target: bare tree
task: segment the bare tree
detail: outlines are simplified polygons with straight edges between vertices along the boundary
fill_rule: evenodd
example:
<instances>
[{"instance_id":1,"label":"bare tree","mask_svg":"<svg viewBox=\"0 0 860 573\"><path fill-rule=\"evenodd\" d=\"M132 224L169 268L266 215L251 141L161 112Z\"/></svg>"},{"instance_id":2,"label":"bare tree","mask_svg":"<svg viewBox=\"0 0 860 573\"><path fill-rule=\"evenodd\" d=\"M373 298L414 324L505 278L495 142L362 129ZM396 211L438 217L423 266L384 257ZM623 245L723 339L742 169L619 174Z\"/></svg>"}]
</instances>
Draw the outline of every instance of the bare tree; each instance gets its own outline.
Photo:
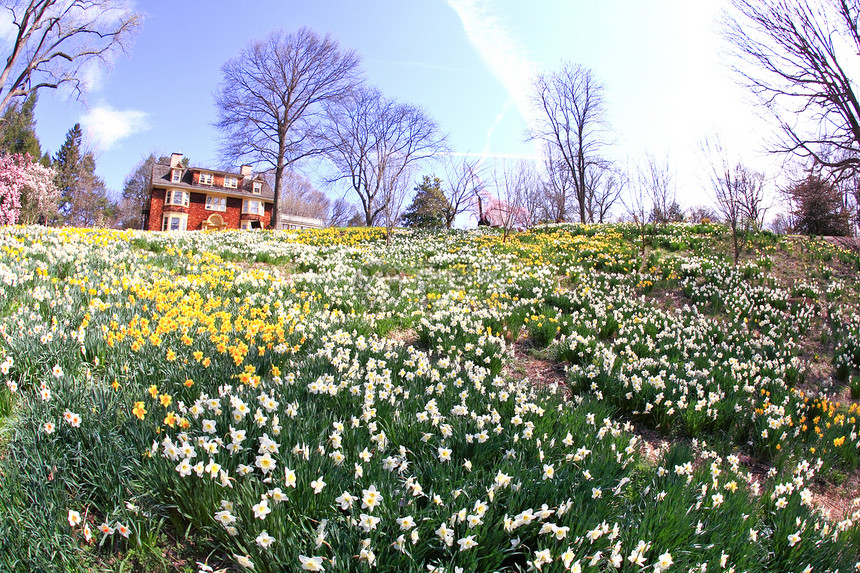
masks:
<instances>
[{"instance_id":1,"label":"bare tree","mask_svg":"<svg viewBox=\"0 0 860 573\"><path fill-rule=\"evenodd\" d=\"M588 172L586 182L589 198L589 221L602 224L608 221L611 209L619 199L627 181L622 174L604 162Z\"/></svg>"},{"instance_id":2,"label":"bare tree","mask_svg":"<svg viewBox=\"0 0 860 573\"><path fill-rule=\"evenodd\" d=\"M651 187L649 182L650 174L650 167L646 170L640 166L638 176L634 178L625 177L631 183L627 186L628 190L627 197L622 199L626 212L636 228L639 241L640 261L640 268L645 269L647 264L646 257L646 236L648 223L654 208Z\"/></svg>"},{"instance_id":3,"label":"bare tree","mask_svg":"<svg viewBox=\"0 0 860 573\"><path fill-rule=\"evenodd\" d=\"M308 178L292 170L286 170L283 175L280 187L280 194L281 212L297 216L321 219L327 219L329 207L331 202L325 193L315 188ZM274 173L270 171L265 175L274 189L273 181Z\"/></svg>"},{"instance_id":4,"label":"bare tree","mask_svg":"<svg viewBox=\"0 0 860 573\"><path fill-rule=\"evenodd\" d=\"M311 30L303 27L291 34L278 31L248 45L239 56L228 61L222 67L223 79L215 99L219 117L215 125L222 133L222 155L232 162L248 161L272 169L274 173L274 192L273 211L270 226L274 227L278 220L283 172L299 160L323 153L324 147L320 135L322 125L326 119L322 104L343 99L359 82L359 57L352 51L343 51L335 40L328 35L321 37Z\"/></svg>"},{"instance_id":5,"label":"bare tree","mask_svg":"<svg viewBox=\"0 0 860 573\"><path fill-rule=\"evenodd\" d=\"M795 154L824 166L837 178L860 169L860 102L854 89L860 54L860 3L856 0L732 0L734 11L726 18L725 35L734 46L739 62L736 69L743 81L757 96L778 121L782 133L781 140L772 151Z\"/></svg>"},{"instance_id":6,"label":"bare tree","mask_svg":"<svg viewBox=\"0 0 860 573\"><path fill-rule=\"evenodd\" d=\"M569 220L572 208L570 197L572 193L572 185L571 174L564 161L558 157L558 153L553 153L553 146L547 142L545 147L544 162L544 207L546 219L558 223Z\"/></svg>"},{"instance_id":7,"label":"bare tree","mask_svg":"<svg viewBox=\"0 0 860 573\"><path fill-rule=\"evenodd\" d=\"M458 159L448 155L443 164L445 175L444 185L442 189L449 205L443 212L446 228L451 228L456 218L459 214L467 211L482 187L481 172L478 160L466 158Z\"/></svg>"},{"instance_id":8,"label":"bare tree","mask_svg":"<svg viewBox=\"0 0 860 573\"><path fill-rule=\"evenodd\" d=\"M497 164L492 174L492 178L494 185L494 195L487 194L484 199L484 213L492 226L503 228L503 242L506 242L509 235L515 229L529 227L529 214L525 207L526 197L526 190L533 175L528 164L524 161L510 162L503 161Z\"/></svg>"},{"instance_id":9,"label":"bare tree","mask_svg":"<svg viewBox=\"0 0 860 573\"><path fill-rule=\"evenodd\" d=\"M5 65L0 75L0 112L6 109L12 98L26 96L43 88L54 89L66 84L79 96L86 87L81 76L84 66L109 64L116 53L126 50L142 23L142 16L128 8L127 3L116 0L12 0L4 2L4 8L9 12L13 35Z\"/></svg>"},{"instance_id":10,"label":"bare tree","mask_svg":"<svg viewBox=\"0 0 860 573\"><path fill-rule=\"evenodd\" d=\"M355 206L343 197L340 197L333 202L328 216L327 225L333 227L345 227L359 213Z\"/></svg>"},{"instance_id":11,"label":"bare tree","mask_svg":"<svg viewBox=\"0 0 860 573\"><path fill-rule=\"evenodd\" d=\"M537 173L532 163L522 159L514 165L518 172L514 181L520 187L521 203L525 216L521 223L523 227L530 228L538 224L547 222L546 192L544 183Z\"/></svg>"},{"instance_id":12,"label":"bare tree","mask_svg":"<svg viewBox=\"0 0 860 573\"><path fill-rule=\"evenodd\" d=\"M747 183L741 186L741 202L746 220L750 230L761 230L764 226L765 216L771 205L767 200L765 192L765 177L764 173L752 170L744 165L742 170L747 171L746 177Z\"/></svg>"},{"instance_id":13,"label":"bare tree","mask_svg":"<svg viewBox=\"0 0 860 573\"><path fill-rule=\"evenodd\" d=\"M850 176L842 178L839 182L840 191L843 196L843 202L850 215L852 230L855 237L859 234L857 232L860 227L860 171L852 173Z\"/></svg>"},{"instance_id":14,"label":"bare tree","mask_svg":"<svg viewBox=\"0 0 860 573\"><path fill-rule=\"evenodd\" d=\"M405 199L409 194L415 171L415 166L411 165L401 171L389 170L385 175L382 188L381 201L383 208L381 212L382 221L386 229L386 246L390 246L394 229L400 222L403 214Z\"/></svg>"},{"instance_id":15,"label":"bare tree","mask_svg":"<svg viewBox=\"0 0 860 573\"><path fill-rule=\"evenodd\" d=\"M784 213L778 213L772 220L769 225L770 229L773 233L782 235L794 233L794 222L790 214Z\"/></svg>"},{"instance_id":16,"label":"bare tree","mask_svg":"<svg viewBox=\"0 0 860 573\"><path fill-rule=\"evenodd\" d=\"M589 172L601 163L600 153L605 144L603 88L590 70L581 66L566 63L559 72L541 75L536 79L534 102L541 112L541 120L531 137L546 142L551 149L550 157L556 157L569 173L570 185L580 222L588 223L590 210L588 186ZM565 193L560 204L565 205L567 198ZM558 192L565 191L567 187L557 187Z\"/></svg>"},{"instance_id":17,"label":"bare tree","mask_svg":"<svg viewBox=\"0 0 860 573\"><path fill-rule=\"evenodd\" d=\"M719 213L731 230L733 247L733 259L736 266L738 262L740 249L741 233L762 226L765 209L764 204L764 174L753 170L739 162L730 161L727 153L718 140L713 142L704 141L701 148L710 161L710 181Z\"/></svg>"},{"instance_id":18,"label":"bare tree","mask_svg":"<svg viewBox=\"0 0 860 573\"><path fill-rule=\"evenodd\" d=\"M414 165L444 150L446 141L438 132L437 124L419 108L389 99L373 88L359 88L343 101L329 107L330 124L326 136L329 147L328 157L337 171L334 180L346 180L359 197L367 226L374 226L387 207L387 202L391 195L385 191L388 182L396 181Z\"/></svg>"},{"instance_id":19,"label":"bare tree","mask_svg":"<svg viewBox=\"0 0 860 573\"><path fill-rule=\"evenodd\" d=\"M703 223L710 223L719 221L720 216L718 212L709 206L703 205L698 205L687 209L686 218L692 223L698 224Z\"/></svg>"},{"instance_id":20,"label":"bare tree","mask_svg":"<svg viewBox=\"0 0 860 573\"><path fill-rule=\"evenodd\" d=\"M663 225L676 219L682 214L676 200L676 189L673 174L667 156L662 162L653 155L649 153L646 158L646 166L639 171L639 185L649 193L651 197L652 212L651 217L655 223Z\"/></svg>"}]
</instances>

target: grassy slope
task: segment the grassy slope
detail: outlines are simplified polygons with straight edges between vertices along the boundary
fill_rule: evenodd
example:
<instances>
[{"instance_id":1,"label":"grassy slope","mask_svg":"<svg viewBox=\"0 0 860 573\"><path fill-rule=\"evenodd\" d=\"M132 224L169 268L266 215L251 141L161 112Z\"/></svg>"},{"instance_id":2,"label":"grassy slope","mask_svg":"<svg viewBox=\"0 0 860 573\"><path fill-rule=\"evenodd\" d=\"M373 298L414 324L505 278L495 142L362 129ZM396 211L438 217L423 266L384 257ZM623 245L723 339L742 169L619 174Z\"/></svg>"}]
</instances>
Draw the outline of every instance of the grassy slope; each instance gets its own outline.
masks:
<instances>
[{"instance_id":1,"label":"grassy slope","mask_svg":"<svg viewBox=\"0 0 860 573\"><path fill-rule=\"evenodd\" d=\"M44 544L63 553L62 560L70 567L79 567L84 570L145 570L149 571L192 570L194 558L204 556L194 545L195 540L205 548L205 539L186 538L168 524L148 535L138 547L116 546L112 552L81 546L64 537L62 524L51 523L32 509L40 496L64 496L64 486L52 480L54 469L49 460L37 459L20 448L29 445L14 436L20 422L13 417L13 405L5 388L0 390L0 423L4 427L0 464L6 473L2 479L6 486L0 493L0 503L6 517L20 526L5 530L7 534L16 537L22 551L37 553L41 546L27 539L28 531L39 531L48 538ZM749 242L743 256L746 261L760 260L762 253L768 254L771 265L766 280L790 290L802 281L817 285L823 290L834 277L844 280L849 287L839 300L843 308L848 313L856 311L858 298L857 257L805 239L776 239L769 236L758 236ZM833 396L847 403L855 401L850 392L850 380L838 380L832 358L839 343L833 333L831 317L819 312L813 315L810 328L801 336L802 358L807 375L799 387L811 390L828 389ZM690 303L680 289L669 277L673 262L678 257L691 254L670 243L649 245L648 266L654 282L640 289L647 303L672 311ZM543 373L559 371L557 359L535 342L536 332L526 325L518 342L521 351L519 361L509 365L507 371L514 377L531 372L536 362L543 364ZM835 470L828 479L819 483L821 502L843 510L835 500L848 494L856 495L857 470ZM665 439L688 443L694 437L672 428L662 428L659 434L648 434L653 439ZM726 256L729 246L727 238L697 247L709 255ZM101 464L116 464L118 473L124 462L111 456L110 448L123 448L122 437L117 435L116 442L105 446ZM750 452L749 463L766 472L769 462ZM395 268L380 268L376 272L392 275L410 270ZM403 336L402 325L395 320L389 327L393 333ZM718 309L711 315L714 320L727 320ZM802 302L802 293L794 293L792 302ZM19 460L24 468L17 475L15 467ZM181 544L173 539L173 535L184 538Z\"/></svg>"}]
</instances>

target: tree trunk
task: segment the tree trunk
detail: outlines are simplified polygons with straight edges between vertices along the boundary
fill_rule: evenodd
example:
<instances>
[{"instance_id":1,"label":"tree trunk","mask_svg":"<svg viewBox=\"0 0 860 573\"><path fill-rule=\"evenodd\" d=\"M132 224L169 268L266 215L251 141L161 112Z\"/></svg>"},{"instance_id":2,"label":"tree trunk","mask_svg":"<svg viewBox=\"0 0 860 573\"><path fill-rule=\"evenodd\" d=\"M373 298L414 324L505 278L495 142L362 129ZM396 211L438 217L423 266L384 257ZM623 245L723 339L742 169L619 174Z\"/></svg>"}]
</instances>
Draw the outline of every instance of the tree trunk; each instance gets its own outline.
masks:
<instances>
[{"instance_id":1,"label":"tree trunk","mask_svg":"<svg viewBox=\"0 0 860 573\"><path fill-rule=\"evenodd\" d=\"M739 258L739 251L738 234L736 225L732 225L732 231L734 258L734 265L737 266Z\"/></svg>"}]
</instances>

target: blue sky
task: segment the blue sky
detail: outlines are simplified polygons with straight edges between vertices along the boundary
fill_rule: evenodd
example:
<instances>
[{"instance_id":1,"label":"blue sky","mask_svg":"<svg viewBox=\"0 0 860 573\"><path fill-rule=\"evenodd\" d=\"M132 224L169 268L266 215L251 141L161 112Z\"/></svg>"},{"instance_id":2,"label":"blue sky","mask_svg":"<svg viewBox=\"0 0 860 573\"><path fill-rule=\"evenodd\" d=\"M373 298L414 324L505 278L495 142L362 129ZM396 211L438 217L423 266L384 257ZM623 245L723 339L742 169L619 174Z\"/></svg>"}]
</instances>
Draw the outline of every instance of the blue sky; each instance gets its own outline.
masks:
<instances>
[{"instance_id":1,"label":"blue sky","mask_svg":"<svg viewBox=\"0 0 860 573\"><path fill-rule=\"evenodd\" d=\"M111 70L91 74L86 102L77 102L58 92L40 92L36 128L44 149L55 152L76 120L83 124L87 141L97 154L97 170L113 191L120 191L123 179L149 151L185 153L196 166L219 164L213 95L221 79L220 65L240 52L243 46L273 29L295 30L302 25L333 36L343 47L360 53L367 80L391 97L423 107L448 136L453 152L520 157L535 156L535 145L524 140L534 113L526 105L533 74L556 69L566 60L590 67L604 86L613 144L608 153L623 165L634 165L647 152L669 158L677 176L679 200L686 207L709 202L697 143L704 137L719 134L725 145L760 168L776 171L760 151L767 128L727 67L717 20L726 0L606 0L598 3L588 0L368 0L248 0L240 2L221 0L147 0L136 5L145 15L145 23L128 56L118 58ZM342 189L330 188L329 195L339 196Z\"/></svg>"}]
</instances>

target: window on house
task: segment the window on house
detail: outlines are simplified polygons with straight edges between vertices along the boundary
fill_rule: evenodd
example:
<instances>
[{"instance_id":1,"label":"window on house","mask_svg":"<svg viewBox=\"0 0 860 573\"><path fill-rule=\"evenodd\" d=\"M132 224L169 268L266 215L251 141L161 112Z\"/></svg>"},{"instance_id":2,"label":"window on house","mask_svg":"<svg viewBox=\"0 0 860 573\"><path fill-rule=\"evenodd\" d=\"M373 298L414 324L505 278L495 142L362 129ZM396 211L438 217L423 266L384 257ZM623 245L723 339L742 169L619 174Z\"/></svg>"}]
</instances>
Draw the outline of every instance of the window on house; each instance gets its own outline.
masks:
<instances>
[{"instance_id":1,"label":"window on house","mask_svg":"<svg viewBox=\"0 0 860 573\"><path fill-rule=\"evenodd\" d=\"M170 205L184 206L187 207L189 203L189 193L185 191L177 190L167 190L166 193L165 204Z\"/></svg>"},{"instance_id":2,"label":"window on house","mask_svg":"<svg viewBox=\"0 0 860 573\"><path fill-rule=\"evenodd\" d=\"M256 194L261 194L262 186L262 182L258 181L254 181L253 184L253 193Z\"/></svg>"},{"instance_id":3,"label":"window on house","mask_svg":"<svg viewBox=\"0 0 860 573\"><path fill-rule=\"evenodd\" d=\"M245 220L240 222L240 229L247 230L253 229L251 225L252 221Z\"/></svg>"},{"instance_id":4,"label":"window on house","mask_svg":"<svg viewBox=\"0 0 860 573\"><path fill-rule=\"evenodd\" d=\"M182 170L178 169L174 169L173 171L172 169L172 179L171 179L173 183L177 183L181 182L182 176Z\"/></svg>"},{"instance_id":5,"label":"window on house","mask_svg":"<svg viewBox=\"0 0 860 573\"><path fill-rule=\"evenodd\" d=\"M201 172L199 179L199 184L204 185L213 185L213 176L211 173L207 173Z\"/></svg>"},{"instance_id":6,"label":"window on house","mask_svg":"<svg viewBox=\"0 0 860 573\"><path fill-rule=\"evenodd\" d=\"M211 196L207 195L206 200L205 209L213 211L226 211L226 197L219 197Z\"/></svg>"},{"instance_id":7,"label":"window on house","mask_svg":"<svg viewBox=\"0 0 860 573\"><path fill-rule=\"evenodd\" d=\"M224 186L230 188L237 188L238 179L235 177L226 176L224 182Z\"/></svg>"},{"instance_id":8,"label":"window on house","mask_svg":"<svg viewBox=\"0 0 860 573\"><path fill-rule=\"evenodd\" d=\"M165 214L163 217L162 231L185 231L187 224L187 215L181 214Z\"/></svg>"},{"instance_id":9,"label":"window on house","mask_svg":"<svg viewBox=\"0 0 860 573\"><path fill-rule=\"evenodd\" d=\"M262 202L257 200L251 200L245 199L243 201L242 214L262 215L264 211Z\"/></svg>"}]
</instances>

